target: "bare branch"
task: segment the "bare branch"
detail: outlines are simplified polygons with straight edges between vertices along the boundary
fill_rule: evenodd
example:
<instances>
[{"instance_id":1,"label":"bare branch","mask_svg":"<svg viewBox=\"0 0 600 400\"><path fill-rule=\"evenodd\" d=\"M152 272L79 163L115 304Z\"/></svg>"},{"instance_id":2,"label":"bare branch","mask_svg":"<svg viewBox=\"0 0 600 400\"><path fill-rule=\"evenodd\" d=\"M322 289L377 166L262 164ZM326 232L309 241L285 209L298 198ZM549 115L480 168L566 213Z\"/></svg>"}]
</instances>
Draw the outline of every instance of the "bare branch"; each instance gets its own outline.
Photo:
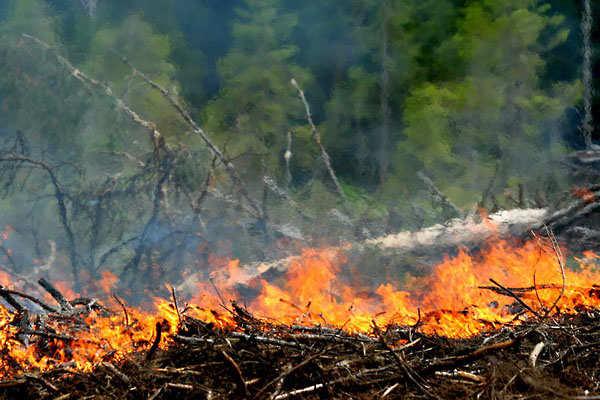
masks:
<instances>
[{"instance_id":1,"label":"bare branch","mask_svg":"<svg viewBox=\"0 0 600 400\"><path fill-rule=\"evenodd\" d=\"M338 195L345 200L345 195L335 174L331 165L330 158L323 145L322 146L321 138L316 126L313 121L311 114L309 105L302 90L299 86L295 79L291 79L291 84L296 88L303 103L305 108L307 119L311 128L312 133L312 137L315 142L318 146L320 150L322 158L330 177L334 184Z\"/></svg>"},{"instance_id":2,"label":"bare branch","mask_svg":"<svg viewBox=\"0 0 600 400\"><path fill-rule=\"evenodd\" d=\"M202 129L197 122L193 120L187 111L182 107L174 96L165 88L151 79L145 74L136 69L126 58L122 56L113 49L109 49L114 55L126 65L131 68L134 74L140 77L163 95L183 118L186 123L191 127L193 132L199 136L208 148L219 160L225 167L228 173L242 195L250 205L254 216L261 218L261 209L257 202L249 195L244 183L230 159L225 156L224 152L219 149Z\"/></svg>"},{"instance_id":3,"label":"bare branch","mask_svg":"<svg viewBox=\"0 0 600 400\"><path fill-rule=\"evenodd\" d=\"M68 197L65 191L63 190L56 173L53 167L44 161L31 158L27 156L15 154L6 154L4 155L0 155L0 162L10 162L27 163L38 167L46 171L54 188L59 214L59 218L67 236L70 257L74 278L77 282L78 277L77 270L78 257L75 248L75 242L74 235L67 216L67 208L64 199Z\"/></svg>"}]
</instances>

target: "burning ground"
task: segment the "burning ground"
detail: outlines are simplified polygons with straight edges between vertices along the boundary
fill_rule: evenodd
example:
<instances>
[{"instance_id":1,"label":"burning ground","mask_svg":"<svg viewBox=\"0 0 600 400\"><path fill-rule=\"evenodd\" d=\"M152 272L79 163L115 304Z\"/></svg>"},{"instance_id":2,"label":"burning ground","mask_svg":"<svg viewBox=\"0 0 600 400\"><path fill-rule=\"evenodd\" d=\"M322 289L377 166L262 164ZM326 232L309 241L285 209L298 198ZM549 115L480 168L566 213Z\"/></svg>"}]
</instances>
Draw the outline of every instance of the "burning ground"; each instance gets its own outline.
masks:
<instances>
[{"instance_id":1,"label":"burning ground","mask_svg":"<svg viewBox=\"0 0 600 400\"><path fill-rule=\"evenodd\" d=\"M100 285L106 293L98 299L73 295L65 284L39 280L39 291L31 282L4 274L1 313L0 393L3 397L80 398L269 398L273 399L317 397L348 398L444 398L476 396L480 398L545 397L577 398L598 392L598 369L596 353L599 342L600 274L594 270L598 257L589 252L580 257L565 257L552 237L537 237L528 242L498 240L474 255L463 248L423 276L408 277L402 284L386 283L372 289L359 290L348 273L348 260L339 249L304 249L284 274L269 281L250 277L237 260L221 260L212 272L210 282L198 283L195 296L185 300L172 287L170 299L155 298L152 310L130 306L111 292L117 279L106 272Z\"/></svg>"}]
</instances>

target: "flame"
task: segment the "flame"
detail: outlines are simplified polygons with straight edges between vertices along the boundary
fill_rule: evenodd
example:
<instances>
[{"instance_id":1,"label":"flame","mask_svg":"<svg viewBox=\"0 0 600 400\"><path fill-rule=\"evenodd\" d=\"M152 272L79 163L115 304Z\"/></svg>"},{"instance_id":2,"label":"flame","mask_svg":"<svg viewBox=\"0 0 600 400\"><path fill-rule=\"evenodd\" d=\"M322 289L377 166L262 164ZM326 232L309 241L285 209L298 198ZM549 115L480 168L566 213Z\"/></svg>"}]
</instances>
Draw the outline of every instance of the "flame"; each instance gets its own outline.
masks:
<instances>
[{"instance_id":1,"label":"flame","mask_svg":"<svg viewBox=\"0 0 600 400\"><path fill-rule=\"evenodd\" d=\"M342 328L351 332L371 334L374 322L380 326L388 324L412 325L424 333L456 337L467 337L499 328L505 324L524 321L527 317L513 297L500 295L488 279L493 278L505 287L525 289L515 292L531 309L543 314L558 299L557 307L561 313L576 312L586 307L600 307L600 273L596 272L597 255L587 251L582 258L574 258L579 264L565 268L566 286L561 296L563 281L557 255L546 249L537 240L517 245L508 241L497 241L475 256L461 248L455 256L448 256L425 277L409 277L400 284L384 283L373 289L357 286L345 255L338 249L303 249L299 257L293 258L285 275L270 282L253 278L238 260L211 258L214 267L210 282L198 283L197 294L188 305L180 302L175 306L172 299L154 298L154 310L128 307L109 295L117 283L117 277L106 270L98 285L106 294L105 303L113 312L81 310L80 315L69 319L50 319L43 321L54 329L56 338L30 336L29 341L45 341L44 352L39 352L39 346L25 345L18 340L20 315L0 305L0 371L11 373L35 369L46 370L66 362L78 370L90 370L98 363L108 359L119 360L131 352L147 350L156 336L156 323L167 327L161 346L169 345L168 336L177 333L184 312L188 315L214 324L222 329L237 329L235 319L225 310L228 300L244 299L236 286L243 281L258 295L245 299L248 310L258 317L267 318L286 324L318 325ZM66 284L56 284L70 300L76 297ZM0 284L6 286L11 280L9 274L0 270ZM68 335L73 340L63 340ZM84 318L84 324L76 318Z\"/></svg>"},{"instance_id":2,"label":"flame","mask_svg":"<svg viewBox=\"0 0 600 400\"><path fill-rule=\"evenodd\" d=\"M594 192L586 188L576 188L572 190L572 192L573 196L581 199L587 204L595 202L596 200Z\"/></svg>"}]
</instances>

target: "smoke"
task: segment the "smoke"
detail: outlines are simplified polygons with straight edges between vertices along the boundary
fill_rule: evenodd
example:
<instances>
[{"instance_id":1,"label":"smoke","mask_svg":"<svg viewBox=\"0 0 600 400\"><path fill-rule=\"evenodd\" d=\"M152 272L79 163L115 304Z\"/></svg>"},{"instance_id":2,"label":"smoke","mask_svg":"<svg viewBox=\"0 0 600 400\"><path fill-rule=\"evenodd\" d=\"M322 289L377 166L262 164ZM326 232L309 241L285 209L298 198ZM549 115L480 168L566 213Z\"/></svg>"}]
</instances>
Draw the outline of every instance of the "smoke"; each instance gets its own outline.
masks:
<instances>
[{"instance_id":1,"label":"smoke","mask_svg":"<svg viewBox=\"0 0 600 400\"><path fill-rule=\"evenodd\" d=\"M586 146L589 150L592 145L593 122L592 109L593 83L592 76L592 57L591 34L593 22L591 0L584 0L583 7L583 15L581 23L581 27L583 38L583 73L584 99L584 115L582 123L582 129L585 140Z\"/></svg>"}]
</instances>

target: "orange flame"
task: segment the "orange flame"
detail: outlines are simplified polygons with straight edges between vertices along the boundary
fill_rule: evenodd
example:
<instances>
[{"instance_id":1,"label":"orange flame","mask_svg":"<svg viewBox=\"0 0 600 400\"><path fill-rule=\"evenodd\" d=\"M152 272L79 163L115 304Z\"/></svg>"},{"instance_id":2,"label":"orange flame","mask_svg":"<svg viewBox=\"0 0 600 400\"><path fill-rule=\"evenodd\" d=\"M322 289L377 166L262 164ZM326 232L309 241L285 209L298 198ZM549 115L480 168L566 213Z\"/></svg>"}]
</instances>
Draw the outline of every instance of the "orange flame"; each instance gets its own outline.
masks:
<instances>
[{"instance_id":1,"label":"orange flame","mask_svg":"<svg viewBox=\"0 0 600 400\"><path fill-rule=\"evenodd\" d=\"M154 337L156 324L167 320L170 334L175 334L184 308L189 315L228 329L236 329L234 318L224 310L224 301L240 298L235 284L248 281L258 296L248 300L247 307L255 316L274 319L286 324L321 325L340 327L352 332L371 333L373 321L381 326L391 323L416 326L421 332L456 337L466 337L497 328L509 322L524 320L513 298L479 286L490 286L489 277L507 287L526 288L515 293L531 308L539 312L551 306L562 291L562 276L553 253L541 251L537 242L532 241L516 247L505 241L498 241L475 257L462 248L455 257L447 257L425 277L409 277L401 286L386 283L372 289L358 288L348 282L346 259L340 251L329 249L305 249L291 264L285 275L274 282L251 278L237 260L213 259L218 266L211 275L212 283L199 283L197 296L191 301L193 308L179 303L177 311L170 300L155 298L153 311L127 308L127 315L121 311L122 305L107 296L107 303L115 312L105 315L100 311L83 313L86 325L77 326L77 336L68 341L64 336L73 335L75 322L49 319L46 323L56 331L56 338L39 338L32 336L30 340L45 340L50 350L42 355L36 353L36 346L26 346L14 339L19 332L18 316L0 305L0 350L23 370L37 369L45 370L61 363L72 363L75 368L89 371L97 363L109 358L120 359L130 352L148 349ZM583 307L600 307L600 274L594 270L598 257L592 253L585 253L578 266L566 270L566 289L557 306L561 312L575 312ZM99 286L108 294L116 283L116 276L109 272L104 272ZM14 365L0 359L0 371L14 371ZM10 278L0 271L0 283L4 285ZM219 296L215 295L213 284L218 288Z\"/></svg>"}]
</instances>

